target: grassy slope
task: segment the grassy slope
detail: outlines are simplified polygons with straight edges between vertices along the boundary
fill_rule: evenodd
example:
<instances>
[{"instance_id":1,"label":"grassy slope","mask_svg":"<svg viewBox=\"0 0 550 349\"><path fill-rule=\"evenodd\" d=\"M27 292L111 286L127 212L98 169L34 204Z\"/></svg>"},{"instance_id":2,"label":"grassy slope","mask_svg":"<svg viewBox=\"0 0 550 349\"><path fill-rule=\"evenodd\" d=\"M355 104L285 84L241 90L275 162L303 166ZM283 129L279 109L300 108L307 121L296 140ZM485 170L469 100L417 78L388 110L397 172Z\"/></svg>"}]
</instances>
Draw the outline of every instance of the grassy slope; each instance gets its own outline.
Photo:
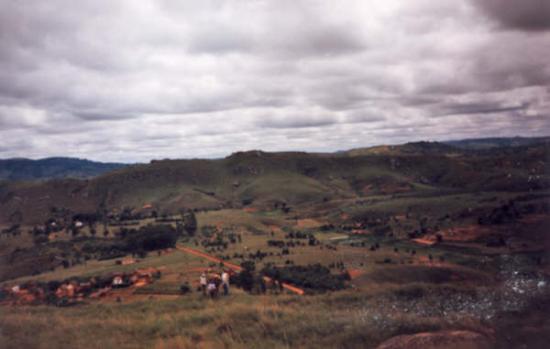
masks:
<instances>
[{"instance_id":1,"label":"grassy slope","mask_svg":"<svg viewBox=\"0 0 550 349\"><path fill-rule=\"evenodd\" d=\"M187 160L159 161L151 164L130 166L91 180L61 180L35 184L21 183L0 185L0 222L7 224L16 220L18 212L22 215L24 223L37 224L46 219L52 206L69 208L77 212L94 211L102 204L109 208L119 208L126 206L138 208L147 203L152 203L157 209L175 212L184 208L204 208L239 207L244 200L255 201L261 206L266 206L275 201L286 201L290 206L306 202L313 204L329 199L333 200L368 195L412 191L418 192L435 189L474 190L524 190L548 187L547 148L542 145L511 150L494 150L486 154L468 153L450 156L430 147L412 152L404 146L396 155L366 155L362 156L326 155L299 153L268 153L256 152L238 153L223 160Z\"/></svg>"},{"instance_id":2,"label":"grassy slope","mask_svg":"<svg viewBox=\"0 0 550 349\"><path fill-rule=\"evenodd\" d=\"M329 304L340 300L329 297L318 299L300 299L290 296L268 297L254 297L240 294L213 302L197 296L190 296L178 301L152 301L129 304L96 304L69 309L57 309L45 307L27 308L12 308L0 321L3 331L0 337L0 344L5 348L28 347L55 347L60 345L78 348L194 348L198 346L205 348L229 347L234 348L261 348L298 346L315 347L319 345L359 347L369 347L394 334L398 326L382 330L372 325L372 320L365 317L362 307L349 314L350 307L336 309ZM417 328L426 329L441 328L434 319L417 320ZM397 323L405 319L393 319Z\"/></svg>"},{"instance_id":3,"label":"grassy slope","mask_svg":"<svg viewBox=\"0 0 550 349\"><path fill-rule=\"evenodd\" d=\"M493 279L478 264L473 268L452 266L433 268L424 265L410 264L432 253L436 258L444 254L447 263L478 262L479 255L468 255L466 250L447 250L445 246L425 247L403 242L382 241L380 249L373 253L366 248L352 247L343 240L336 252L310 247L292 248L292 254L283 258L269 257L264 260L281 264L287 258L298 264L321 262L325 265L337 261L345 261L347 267L362 269L363 275L353 281L356 289L330 294L302 297L287 295L252 296L235 289L230 297L212 301L204 299L196 293L186 296L131 296L133 302L124 295L121 305L112 299L70 308L41 307L2 307L0 319L0 346L5 348L70 346L77 348L186 348L205 348L338 347L357 348L374 347L392 336L445 329L495 332L495 337L504 336L508 339L497 347L517 347L521 342L535 345L548 341L548 324L540 320L547 308L541 306L545 298L537 298L537 307L529 309L529 304L512 313L504 311L502 297L491 298ZM9 281L9 285L27 280L57 280L73 276L95 275L150 266L165 267L162 279L151 286L151 291L174 292L183 281L197 282L197 267L207 267L209 263L177 252L160 256L152 254L139 264L120 266L110 261L93 261L70 268ZM291 225L280 212L248 212L241 210L221 210L198 214L199 226L221 223L225 226L244 227L267 230L272 223L278 226ZM243 244L232 245L224 254L243 251L245 245L251 250L278 251L266 247L266 241L272 235L243 232ZM429 197L412 199L429 207L439 207L445 200L456 205L468 199L451 195L445 199ZM317 232L324 241L338 234ZM405 252L405 248L415 248L417 253L414 257ZM284 232L275 229L275 239L282 239ZM403 199L397 198L395 204L401 209ZM389 212L394 208L390 205L380 210ZM392 264L381 263L391 257ZM389 205L393 199L385 197ZM397 245L399 252L393 250Z\"/></svg>"},{"instance_id":4,"label":"grassy slope","mask_svg":"<svg viewBox=\"0 0 550 349\"><path fill-rule=\"evenodd\" d=\"M215 301L207 300L196 294L172 300L157 299L123 304L93 304L70 308L39 307L16 307L2 309L0 343L3 348L48 348L55 347L92 348L271 348L305 347L373 348L383 341L396 335L447 329L493 333L499 348L513 348L522 345L540 349L549 339L549 324L544 319L544 310L540 309L541 300L538 307L527 308L518 313L498 312L498 317L487 320L482 312L469 315L458 307L449 306L443 309L431 308L430 302L459 297L465 302L473 296L461 289L432 288L433 296L426 298L418 298L416 289L387 289L384 294L376 292L361 294L353 292L304 297L286 295L276 296L252 296L239 293ZM518 315L523 321L517 324Z\"/></svg>"}]
</instances>

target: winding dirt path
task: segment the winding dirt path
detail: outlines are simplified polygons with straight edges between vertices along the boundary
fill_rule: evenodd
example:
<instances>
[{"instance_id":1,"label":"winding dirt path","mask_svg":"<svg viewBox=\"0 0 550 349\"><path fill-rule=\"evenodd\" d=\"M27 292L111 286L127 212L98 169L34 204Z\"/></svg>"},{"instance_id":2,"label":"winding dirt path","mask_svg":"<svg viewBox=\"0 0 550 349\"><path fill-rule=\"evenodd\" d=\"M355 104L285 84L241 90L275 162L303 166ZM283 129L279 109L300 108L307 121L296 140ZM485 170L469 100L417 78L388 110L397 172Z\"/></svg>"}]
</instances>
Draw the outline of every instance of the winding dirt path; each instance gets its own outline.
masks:
<instances>
[{"instance_id":1,"label":"winding dirt path","mask_svg":"<svg viewBox=\"0 0 550 349\"><path fill-rule=\"evenodd\" d=\"M223 260L213 256L201 251L191 248L179 245L175 245L177 249L183 252L197 256L216 263L221 263L225 266L233 270L238 272L242 271L242 267L232 263L224 261ZM282 283L283 288L300 295L304 295L304 290L294 286L286 283ZM271 281L271 278L267 277L264 277L264 280Z\"/></svg>"}]
</instances>

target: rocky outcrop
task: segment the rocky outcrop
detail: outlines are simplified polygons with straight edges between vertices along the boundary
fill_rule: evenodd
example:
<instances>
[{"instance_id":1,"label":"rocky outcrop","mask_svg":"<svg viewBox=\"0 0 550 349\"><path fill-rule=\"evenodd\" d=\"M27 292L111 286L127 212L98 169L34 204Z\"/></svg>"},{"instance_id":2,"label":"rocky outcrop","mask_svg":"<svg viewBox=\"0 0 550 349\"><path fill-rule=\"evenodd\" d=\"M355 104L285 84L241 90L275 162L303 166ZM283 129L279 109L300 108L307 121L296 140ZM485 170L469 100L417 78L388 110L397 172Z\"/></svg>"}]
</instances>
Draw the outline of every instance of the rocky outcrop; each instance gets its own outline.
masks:
<instances>
[{"instance_id":1,"label":"rocky outcrop","mask_svg":"<svg viewBox=\"0 0 550 349\"><path fill-rule=\"evenodd\" d=\"M412 335L402 335L394 337L382 343L377 349L437 349L441 348L450 349L485 349L494 347L494 341L488 336L476 332L459 330L460 331L449 331L429 332L419 333Z\"/></svg>"}]
</instances>

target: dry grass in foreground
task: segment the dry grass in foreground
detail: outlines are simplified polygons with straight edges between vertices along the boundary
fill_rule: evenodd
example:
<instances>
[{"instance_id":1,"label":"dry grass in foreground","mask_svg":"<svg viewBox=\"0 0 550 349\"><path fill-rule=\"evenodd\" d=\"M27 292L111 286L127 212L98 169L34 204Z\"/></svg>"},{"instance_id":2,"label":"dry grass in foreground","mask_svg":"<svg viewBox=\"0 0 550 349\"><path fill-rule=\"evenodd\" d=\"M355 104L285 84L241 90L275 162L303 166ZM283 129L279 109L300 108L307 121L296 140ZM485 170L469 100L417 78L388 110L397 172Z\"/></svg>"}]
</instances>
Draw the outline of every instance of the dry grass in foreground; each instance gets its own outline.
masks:
<instances>
[{"instance_id":1,"label":"dry grass in foreground","mask_svg":"<svg viewBox=\"0 0 550 349\"><path fill-rule=\"evenodd\" d=\"M465 312L461 309L435 309L451 293L462 297L461 290L437 289L425 292L420 298L416 291L401 288L380 293L367 294L348 291L331 294L303 297L287 295L271 296L253 296L245 294L237 294L215 300L204 299L196 294L170 300L153 299L139 302L103 304L96 303L64 308L46 306L24 307L4 307L0 309L0 348L53 348L57 347L88 348L261 348L298 347L372 348L393 336L443 330L463 330L474 331L490 337L497 344L499 340L499 331L505 330L508 336L513 335L509 324L514 323L513 319L521 317L526 326L538 326L539 340L548 340L548 324L535 318L531 324L520 312L500 314L498 323L474 312ZM517 336L501 344L525 341L519 331ZM537 302L537 308L544 309L546 303ZM537 309L529 312L531 318L536 316ZM416 303L416 308L408 305Z\"/></svg>"}]
</instances>

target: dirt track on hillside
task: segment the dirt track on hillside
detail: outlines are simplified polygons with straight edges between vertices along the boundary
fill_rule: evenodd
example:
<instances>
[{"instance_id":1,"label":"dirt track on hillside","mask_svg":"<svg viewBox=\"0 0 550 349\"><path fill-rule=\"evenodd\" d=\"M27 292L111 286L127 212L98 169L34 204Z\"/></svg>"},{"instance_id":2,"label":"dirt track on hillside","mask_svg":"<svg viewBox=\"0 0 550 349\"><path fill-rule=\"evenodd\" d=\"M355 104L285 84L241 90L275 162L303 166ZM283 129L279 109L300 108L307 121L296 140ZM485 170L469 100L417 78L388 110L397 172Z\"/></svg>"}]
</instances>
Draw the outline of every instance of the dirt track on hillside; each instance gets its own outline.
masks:
<instances>
[{"instance_id":1,"label":"dirt track on hillside","mask_svg":"<svg viewBox=\"0 0 550 349\"><path fill-rule=\"evenodd\" d=\"M203 252L195 249L179 245L177 245L176 248L181 251L190 254L203 258L216 263L221 263L225 266L233 270L238 272L242 271L242 267L232 263L227 262ZM282 287L294 293L301 295L305 294L304 290L286 283L282 283ZM271 281L271 279L267 277L263 277L267 281Z\"/></svg>"}]
</instances>

